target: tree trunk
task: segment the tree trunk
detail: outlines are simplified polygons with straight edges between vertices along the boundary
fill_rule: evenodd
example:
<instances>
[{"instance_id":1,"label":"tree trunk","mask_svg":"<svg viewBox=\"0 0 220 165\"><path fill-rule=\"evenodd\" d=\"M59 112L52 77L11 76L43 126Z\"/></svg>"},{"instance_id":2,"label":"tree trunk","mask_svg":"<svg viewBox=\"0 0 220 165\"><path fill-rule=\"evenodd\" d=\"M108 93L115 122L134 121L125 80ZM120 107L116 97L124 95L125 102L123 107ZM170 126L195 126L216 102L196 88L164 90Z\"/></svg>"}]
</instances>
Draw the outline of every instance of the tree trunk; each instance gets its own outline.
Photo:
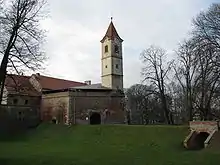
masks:
<instances>
[{"instance_id":1,"label":"tree trunk","mask_svg":"<svg viewBox=\"0 0 220 165\"><path fill-rule=\"evenodd\" d=\"M167 107L167 104L166 99L163 93L161 100L162 100L162 102L164 111L166 120L167 122L167 124L171 124L170 118L169 115L169 111Z\"/></svg>"},{"instance_id":2,"label":"tree trunk","mask_svg":"<svg viewBox=\"0 0 220 165\"><path fill-rule=\"evenodd\" d=\"M11 48L14 46L17 36L17 29L18 28L14 27L8 43L7 47L2 60L0 68L0 79L1 89L0 98L0 102L1 104L3 94L3 90L4 88L6 75L7 69L8 60L10 53Z\"/></svg>"}]
</instances>

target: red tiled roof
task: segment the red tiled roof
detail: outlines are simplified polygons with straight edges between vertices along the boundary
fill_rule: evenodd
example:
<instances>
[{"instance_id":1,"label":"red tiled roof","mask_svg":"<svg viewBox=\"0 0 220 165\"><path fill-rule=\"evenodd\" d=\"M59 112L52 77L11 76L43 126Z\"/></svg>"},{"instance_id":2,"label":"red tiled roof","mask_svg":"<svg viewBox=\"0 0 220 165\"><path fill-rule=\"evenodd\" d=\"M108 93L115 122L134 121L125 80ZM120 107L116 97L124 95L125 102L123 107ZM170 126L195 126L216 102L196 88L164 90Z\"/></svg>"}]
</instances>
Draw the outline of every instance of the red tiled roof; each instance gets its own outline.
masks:
<instances>
[{"instance_id":1,"label":"red tiled roof","mask_svg":"<svg viewBox=\"0 0 220 165\"><path fill-rule=\"evenodd\" d=\"M38 93L37 91L30 82L29 80L31 77L32 76L13 75L11 74L6 76L5 85L6 89L10 92L8 93L16 93L16 92L20 94L27 94L33 96L40 95L39 91ZM71 87L84 86L87 84L85 83L61 79L50 77L39 75L35 74L37 75L34 75L36 79L40 84L43 90L55 90L69 88Z\"/></svg>"},{"instance_id":2,"label":"red tiled roof","mask_svg":"<svg viewBox=\"0 0 220 165\"><path fill-rule=\"evenodd\" d=\"M30 76L27 76L17 75L10 74L6 76L5 82L5 86L8 92L11 94L19 93L19 94L35 96L40 96L40 93L36 91L30 82L29 83Z\"/></svg>"},{"instance_id":3,"label":"red tiled roof","mask_svg":"<svg viewBox=\"0 0 220 165\"><path fill-rule=\"evenodd\" d=\"M103 43L106 37L110 38L112 41L115 37L118 38L122 43L123 39L121 39L117 32L115 27L114 26L113 22L111 21L109 26L107 30L105 35L101 41Z\"/></svg>"},{"instance_id":4,"label":"red tiled roof","mask_svg":"<svg viewBox=\"0 0 220 165\"><path fill-rule=\"evenodd\" d=\"M37 79L41 85L42 89L49 90L55 90L67 88L79 86L82 86L87 85L85 83L73 81L67 80L56 78L44 76L41 75L37 77Z\"/></svg>"}]
</instances>

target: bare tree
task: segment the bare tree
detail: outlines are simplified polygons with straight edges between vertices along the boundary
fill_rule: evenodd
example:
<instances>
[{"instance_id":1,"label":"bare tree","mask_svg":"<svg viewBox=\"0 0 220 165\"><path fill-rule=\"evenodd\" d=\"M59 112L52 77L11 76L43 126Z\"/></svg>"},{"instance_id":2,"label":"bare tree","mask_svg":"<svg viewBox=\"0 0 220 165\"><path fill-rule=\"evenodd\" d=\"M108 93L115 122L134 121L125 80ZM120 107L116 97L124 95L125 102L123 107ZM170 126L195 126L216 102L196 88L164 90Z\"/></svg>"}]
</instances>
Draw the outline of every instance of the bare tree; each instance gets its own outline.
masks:
<instances>
[{"instance_id":1,"label":"bare tree","mask_svg":"<svg viewBox=\"0 0 220 165\"><path fill-rule=\"evenodd\" d=\"M220 66L219 58L220 50L220 4L212 4L208 10L202 12L193 20L193 24L192 39L194 42L193 46L195 50L194 52L198 67L196 72L198 76L198 83L195 88L196 90L196 95L195 105L202 114L203 120L207 120L210 115L212 111L212 106L214 103L215 97L217 97L216 93L218 92L220 80L220 74L219 76Z\"/></svg>"},{"instance_id":2,"label":"bare tree","mask_svg":"<svg viewBox=\"0 0 220 165\"><path fill-rule=\"evenodd\" d=\"M147 88L148 90L147 86L140 84L136 84L132 86L126 91L127 105L127 107L129 110L131 114L133 124L135 122L139 124L144 124L145 122L146 117L145 116L147 112L148 93Z\"/></svg>"},{"instance_id":3,"label":"bare tree","mask_svg":"<svg viewBox=\"0 0 220 165\"><path fill-rule=\"evenodd\" d=\"M45 54L42 50L42 44L44 40L44 34L43 30L41 30L39 21L47 15L43 12L43 8L47 2L44 0L8 0L2 5L3 7L2 11L0 14L0 29L1 27L0 36L0 53L3 57L0 68L0 82L3 92L3 90L7 69L10 71L12 70L20 74L27 69L34 70L42 69L43 63L46 58ZM0 98L2 98L2 91L1 93Z\"/></svg>"},{"instance_id":4,"label":"bare tree","mask_svg":"<svg viewBox=\"0 0 220 165\"><path fill-rule=\"evenodd\" d=\"M179 48L177 52L179 59L178 57L179 62L178 67L174 67L175 72L175 76L181 86L186 99L185 106L188 113L189 120L192 120L193 116L193 112L201 112L203 119L207 119L208 115L210 115L211 111L211 105L214 99L216 91L219 87L219 83L220 77L219 73L220 69L213 61L215 60L217 55L213 46L208 40L203 39L199 40L193 37L188 41L183 43Z\"/></svg>"},{"instance_id":5,"label":"bare tree","mask_svg":"<svg viewBox=\"0 0 220 165\"><path fill-rule=\"evenodd\" d=\"M208 10L200 13L199 14L193 21L193 27L194 27L193 31L193 35L201 39L204 39L208 41L215 47L219 49L220 49L220 4L218 3L219 4L215 3L217 4L212 4Z\"/></svg>"},{"instance_id":6,"label":"bare tree","mask_svg":"<svg viewBox=\"0 0 220 165\"><path fill-rule=\"evenodd\" d=\"M2 10L2 8L3 0L0 0L0 10Z\"/></svg>"},{"instance_id":7,"label":"bare tree","mask_svg":"<svg viewBox=\"0 0 220 165\"><path fill-rule=\"evenodd\" d=\"M189 41L185 41L181 44L180 44L179 48L176 52L178 56L177 60L179 61L175 63L174 68L175 73L175 77L178 81L180 85L185 96L185 104L186 110L188 114L189 120L192 120L193 116L193 109L194 99L195 94L194 90L198 82L199 78L197 72L198 66L197 59L195 54L196 48L195 44L193 40L187 40Z\"/></svg>"},{"instance_id":8,"label":"bare tree","mask_svg":"<svg viewBox=\"0 0 220 165\"><path fill-rule=\"evenodd\" d=\"M219 88L219 70L220 64L219 60L220 46L220 4L214 4L206 11L201 12L193 21L193 28L191 38L181 44L177 50L178 58L175 67L174 65L175 76L181 86L186 99L185 103L186 111L188 112L189 120L192 120L193 112L197 111L201 112L203 119L207 119L209 114L212 112L212 106L217 96L216 92Z\"/></svg>"},{"instance_id":9,"label":"bare tree","mask_svg":"<svg viewBox=\"0 0 220 165\"><path fill-rule=\"evenodd\" d=\"M207 120L210 115L211 111L211 106L213 103L215 94L219 88L220 82L220 67L216 65L213 62L217 55L219 54L216 54L215 49L211 43L205 42L207 40L202 40L202 42L198 43L197 50L196 58L198 59L198 66L199 66L197 71L199 76L199 80L197 85L196 88L196 105L198 109L202 112L202 116L204 120Z\"/></svg>"},{"instance_id":10,"label":"bare tree","mask_svg":"<svg viewBox=\"0 0 220 165\"><path fill-rule=\"evenodd\" d=\"M149 86L141 84L134 84L136 85L132 85L130 88L129 87L125 93L126 95L127 105L126 103L129 114L130 117L131 115L131 123L134 124L148 124L158 122L164 123L164 116L163 111L160 105L160 101L158 97L158 95L151 86Z\"/></svg>"},{"instance_id":11,"label":"bare tree","mask_svg":"<svg viewBox=\"0 0 220 165\"><path fill-rule=\"evenodd\" d=\"M171 101L169 106L171 107L174 119L174 123L177 124L186 123L184 122L188 121L188 116L186 108L185 100L185 92L184 94L183 89L178 81L176 81L176 76L175 78L174 76L175 80L168 84L168 88L169 94Z\"/></svg>"},{"instance_id":12,"label":"bare tree","mask_svg":"<svg viewBox=\"0 0 220 165\"><path fill-rule=\"evenodd\" d=\"M154 86L156 92L159 94L159 98L161 99L161 104L163 108L165 117L168 124L172 124L173 122L170 117L171 116L171 112L168 107L166 91L166 82L168 74L171 69L171 66L172 62L165 63L166 51L163 49L159 47L154 46L150 46L150 47L144 50L141 54L141 58L144 65L143 69L142 70L142 74L144 77L144 81L148 83L152 86Z\"/></svg>"},{"instance_id":13,"label":"bare tree","mask_svg":"<svg viewBox=\"0 0 220 165\"><path fill-rule=\"evenodd\" d=\"M205 43L210 45L212 45L212 49L219 54L220 52L220 4L218 3L214 4L212 4L207 11L203 11L199 13L197 17L193 20L193 32L192 30L193 37L200 41L202 40L206 42L203 42L203 46L204 44ZM220 60L219 56L212 60L212 62L219 66L220 66Z\"/></svg>"}]
</instances>

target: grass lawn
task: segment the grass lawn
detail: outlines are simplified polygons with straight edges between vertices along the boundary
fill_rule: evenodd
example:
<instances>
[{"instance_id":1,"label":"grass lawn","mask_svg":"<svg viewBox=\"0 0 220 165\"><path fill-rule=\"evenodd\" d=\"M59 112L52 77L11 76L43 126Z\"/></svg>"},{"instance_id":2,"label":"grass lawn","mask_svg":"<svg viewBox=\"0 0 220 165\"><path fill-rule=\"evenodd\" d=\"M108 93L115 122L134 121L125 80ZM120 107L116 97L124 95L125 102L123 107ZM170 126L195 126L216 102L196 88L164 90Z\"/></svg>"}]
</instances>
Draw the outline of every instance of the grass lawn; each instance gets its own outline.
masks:
<instances>
[{"instance_id":1,"label":"grass lawn","mask_svg":"<svg viewBox=\"0 0 220 165\"><path fill-rule=\"evenodd\" d=\"M70 127L66 126L48 125L40 125L37 129L30 132L28 134L10 139L0 141L0 165L213 165L219 164L220 160L220 151L210 148L199 151L186 151L181 144L188 132L187 127L167 126L125 126L113 125L91 126L74 126Z\"/></svg>"}]
</instances>

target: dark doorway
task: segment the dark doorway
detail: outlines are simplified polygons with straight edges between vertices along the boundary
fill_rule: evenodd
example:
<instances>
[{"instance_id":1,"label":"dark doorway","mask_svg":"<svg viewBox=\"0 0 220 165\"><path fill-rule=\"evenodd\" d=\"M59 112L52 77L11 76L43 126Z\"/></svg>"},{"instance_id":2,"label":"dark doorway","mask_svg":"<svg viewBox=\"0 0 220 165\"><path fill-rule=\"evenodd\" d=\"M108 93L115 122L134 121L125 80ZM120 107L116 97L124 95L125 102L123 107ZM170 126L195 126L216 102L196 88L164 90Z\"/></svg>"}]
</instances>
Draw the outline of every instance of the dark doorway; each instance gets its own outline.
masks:
<instances>
[{"instance_id":1,"label":"dark doorway","mask_svg":"<svg viewBox=\"0 0 220 165\"><path fill-rule=\"evenodd\" d=\"M57 123L56 119L52 119L52 123L55 124Z\"/></svg>"},{"instance_id":2,"label":"dark doorway","mask_svg":"<svg viewBox=\"0 0 220 165\"><path fill-rule=\"evenodd\" d=\"M194 140L195 144L195 148L196 150L203 149L205 147L204 143L207 138L209 135L209 133L205 132L201 132L197 134Z\"/></svg>"},{"instance_id":3,"label":"dark doorway","mask_svg":"<svg viewBox=\"0 0 220 165\"><path fill-rule=\"evenodd\" d=\"M101 124L101 115L99 113L95 112L93 112L90 117L90 124L93 125L97 124Z\"/></svg>"}]
</instances>

